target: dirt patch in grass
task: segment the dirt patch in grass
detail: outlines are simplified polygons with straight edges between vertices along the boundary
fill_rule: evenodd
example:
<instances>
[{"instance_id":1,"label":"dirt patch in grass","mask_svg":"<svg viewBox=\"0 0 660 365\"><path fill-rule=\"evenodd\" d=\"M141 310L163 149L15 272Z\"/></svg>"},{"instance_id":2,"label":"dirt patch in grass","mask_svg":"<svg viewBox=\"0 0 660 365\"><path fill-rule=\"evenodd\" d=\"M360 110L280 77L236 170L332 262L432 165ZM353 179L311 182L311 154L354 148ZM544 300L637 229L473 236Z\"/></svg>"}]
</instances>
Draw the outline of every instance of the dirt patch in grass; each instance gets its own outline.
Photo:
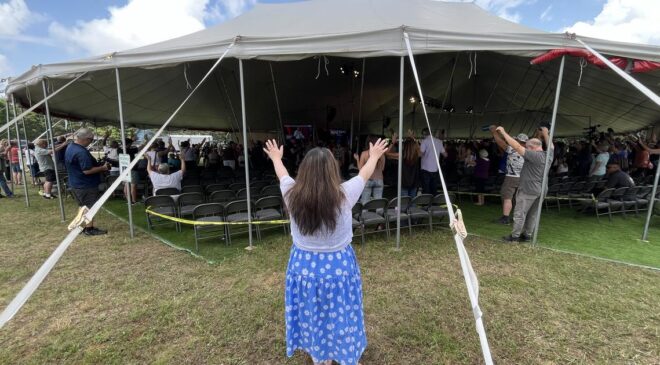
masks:
<instances>
[{"instance_id":1,"label":"dirt patch in grass","mask_svg":"<svg viewBox=\"0 0 660 365\"><path fill-rule=\"evenodd\" d=\"M142 233L130 241L125 224L102 212L97 223L111 231L106 237L80 237L17 316L0 333L0 364L86 363L307 364L309 359L299 354L290 360L284 356L283 278L291 242L284 236L271 235L253 252L242 251L215 265L170 248ZM576 363L660 364L660 273L519 245L502 245L471 237L466 245L481 283L480 301L494 359L503 364ZM482 362L480 348L454 243L446 232L420 232L404 238L402 252L392 252L392 243L377 235L369 238L365 247L355 246L364 279L366 325L369 343L363 359L365 364L473 364ZM0 240L0 306L6 306L67 232L59 220L56 203L35 199L34 208L27 210L19 200L4 201L0 221L8 223Z\"/></svg>"}]
</instances>

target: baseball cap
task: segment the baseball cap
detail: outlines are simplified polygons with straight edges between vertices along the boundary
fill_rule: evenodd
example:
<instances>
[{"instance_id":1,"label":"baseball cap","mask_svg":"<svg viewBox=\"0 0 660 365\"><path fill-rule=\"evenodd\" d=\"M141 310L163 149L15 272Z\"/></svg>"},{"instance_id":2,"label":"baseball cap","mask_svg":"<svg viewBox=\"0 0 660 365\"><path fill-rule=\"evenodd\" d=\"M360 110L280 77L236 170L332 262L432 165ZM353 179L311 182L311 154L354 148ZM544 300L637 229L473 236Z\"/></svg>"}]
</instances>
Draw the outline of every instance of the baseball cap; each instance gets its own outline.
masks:
<instances>
[{"instance_id":1,"label":"baseball cap","mask_svg":"<svg viewBox=\"0 0 660 365\"><path fill-rule=\"evenodd\" d=\"M521 142L526 142L529 138L526 134L522 133L521 133L517 135L516 139Z\"/></svg>"}]
</instances>

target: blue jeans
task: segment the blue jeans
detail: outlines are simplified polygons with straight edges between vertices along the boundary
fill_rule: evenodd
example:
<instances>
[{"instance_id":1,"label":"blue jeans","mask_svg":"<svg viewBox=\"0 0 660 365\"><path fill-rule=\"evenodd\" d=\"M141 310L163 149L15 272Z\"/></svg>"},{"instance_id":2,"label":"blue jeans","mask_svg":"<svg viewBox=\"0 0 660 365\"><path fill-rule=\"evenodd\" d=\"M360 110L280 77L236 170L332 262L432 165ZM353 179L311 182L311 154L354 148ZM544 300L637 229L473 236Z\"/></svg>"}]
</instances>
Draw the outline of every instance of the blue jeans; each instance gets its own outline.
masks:
<instances>
[{"instance_id":1,"label":"blue jeans","mask_svg":"<svg viewBox=\"0 0 660 365\"><path fill-rule=\"evenodd\" d=\"M437 193L437 189L439 182L439 176L438 172L431 172L421 169L422 189L422 194L431 194L435 196Z\"/></svg>"},{"instance_id":2,"label":"blue jeans","mask_svg":"<svg viewBox=\"0 0 660 365\"><path fill-rule=\"evenodd\" d=\"M364 204L372 199L378 199L382 198L383 192L384 183L382 179L369 179L366 183L363 191L361 196L360 203Z\"/></svg>"},{"instance_id":3,"label":"blue jeans","mask_svg":"<svg viewBox=\"0 0 660 365\"><path fill-rule=\"evenodd\" d=\"M10 189L7 184L3 173L0 173L0 186L7 196L9 197L13 196L13 192Z\"/></svg>"},{"instance_id":4,"label":"blue jeans","mask_svg":"<svg viewBox=\"0 0 660 365\"><path fill-rule=\"evenodd\" d=\"M407 188L403 187L402 188L401 192L402 196L407 196L411 198L414 198L417 194L418 187L411 188Z\"/></svg>"}]
</instances>

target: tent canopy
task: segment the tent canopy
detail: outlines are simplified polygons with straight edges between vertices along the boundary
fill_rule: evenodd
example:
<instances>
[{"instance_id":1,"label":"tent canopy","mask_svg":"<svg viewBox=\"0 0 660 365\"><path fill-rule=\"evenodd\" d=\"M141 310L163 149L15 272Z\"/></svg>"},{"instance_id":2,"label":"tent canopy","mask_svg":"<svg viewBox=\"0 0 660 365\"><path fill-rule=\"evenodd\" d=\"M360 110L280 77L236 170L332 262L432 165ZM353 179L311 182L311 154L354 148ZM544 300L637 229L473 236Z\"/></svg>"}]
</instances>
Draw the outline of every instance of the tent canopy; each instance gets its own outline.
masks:
<instances>
[{"instance_id":1,"label":"tent canopy","mask_svg":"<svg viewBox=\"0 0 660 365\"><path fill-rule=\"evenodd\" d=\"M362 132L380 132L398 118L398 56L406 55L403 31L410 35L414 52L418 55L420 75L426 98L449 103L457 110L452 114L442 112L438 106L430 109L432 121L441 128L449 128L451 136L469 137L482 134L480 125L499 122L516 132L534 128L540 120L546 119L552 105L558 61L530 67L529 59L551 49L582 46L569 36L538 31L494 16L472 3L457 3L426 0L315 0L281 4L258 4L250 11L232 20L205 30L167 41L131 50L77 61L38 66L10 81L6 90L25 106L42 99L40 80L47 79L52 90L84 71L89 73L83 79L73 84L50 102L52 115L112 124L118 117L114 68L120 69L126 122L133 125L160 126L229 44L236 40L229 56L172 123L173 127L232 130L238 128L241 117L237 59L245 59L247 118L250 130L278 130L279 124L273 86L277 87L284 124L313 124L320 128L347 128L351 119L364 121ZM558 135L579 135L584 127L599 124L621 131L636 130L660 120L660 110L611 71L588 66L581 70L578 59L568 59L557 131ZM604 54L637 59L660 61L660 47L622 43L581 37L585 42ZM406 127L422 128L421 110L407 103L405 113ZM634 76L655 91L660 83L659 71ZM362 71L362 59L366 61L363 98L359 99L361 79L352 77L352 70ZM408 73L406 91L411 96L416 93ZM455 62L456 70L452 79L451 72ZM341 74L340 66L350 73Z\"/></svg>"}]
</instances>

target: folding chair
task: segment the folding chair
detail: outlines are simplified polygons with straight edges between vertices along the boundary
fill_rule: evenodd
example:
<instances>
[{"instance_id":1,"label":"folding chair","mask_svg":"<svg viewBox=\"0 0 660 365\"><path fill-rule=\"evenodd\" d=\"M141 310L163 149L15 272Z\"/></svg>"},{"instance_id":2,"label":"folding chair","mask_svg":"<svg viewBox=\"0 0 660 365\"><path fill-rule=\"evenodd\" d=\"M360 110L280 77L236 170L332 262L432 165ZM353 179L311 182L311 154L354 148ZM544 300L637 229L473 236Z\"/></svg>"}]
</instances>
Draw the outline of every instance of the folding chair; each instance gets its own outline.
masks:
<instances>
[{"instance_id":1,"label":"folding chair","mask_svg":"<svg viewBox=\"0 0 660 365\"><path fill-rule=\"evenodd\" d=\"M434 197L428 209L430 215L431 223L431 229L434 224L440 224L443 222L444 218L449 216L449 214L444 197L444 193L440 193ZM453 194L449 194L450 201L455 201L455 197ZM434 223L433 220L434 216L440 218L437 223Z\"/></svg>"},{"instance_id":2,"label":"folding chair","mask_svg":"<svg viewBox=\"0 0 660 365\"><path fill-rule=\"evenodd\" d=\"M281 191L279 185L269 185L262 188L260 194L262 197L275 196L282 196Z\"/></svg>"},{"instance_id":3,"label":"folding chair","mask_svg":"<svg viewBox=\"0 0 660 365\"><path fill-rule=\"evenodd\" d=\"M377 225L382 225L386 227L387 221L385 217L385 211L387 210L388 200L383 198L379 199L374 199L367 202L362 205L361 222L364 227ZM389 231L386 229L387 238L389 238Z\"/></svg>"},{"instance_id":4,"label":"folding chair","mask_svg":"<svg viewBox=\"0 0 660 365\"><path fill-rule=\"evenodd\" d=\"M181 192L185 194L186 193L204 193L204 188L200 185L190 185L186 186L183 186Z\"/></svg>"},{"instance_id":5,"label":"folding chair","mask_svg":"<svg viewBox=\"0 0 660 365\"><path fill-rule=\"evenodd\" d=\"M434 196L430 194L422 194L413 198L411 201L407 211L410 219L410 225L415 227L422 224L414 224L416 220L428 219L429 229L432 233L432 221L431 216L429 212L429 208L434 198Z\"/></svg>"},{"instance_id":6,"label":"folding chair","mask_svg":"<svg viewBox=\"0 0 660 365\"><path fill-rule=\"evenodd\" d=\"M410 221L409 217L407 213L407 209L411 201L411 197L407 196L401 196L401 205L403 209L397 206L397 198L393 198L388 204L385 217L387 222L386 225L388 232L393 229L396 229L397 216L397 212L400 211L401 223L407 223L409 231L412 235L412 229L410 225ZM394 228L390 228L392 222L394 224Z\"/></svg>"},{"instance_id":7,"label":"folding chair","mask_svg":"<svg viewBox=\"0 0 660 365\"><path fill-rule=\"evenodd\" d=\"M222 205L226 205L227 203L236 199L236 196L233 190L220 190L218 191L214 191L210 196L207 202L221 203Z\"/></svg>"},{"instance_id":8,"label":"folding chair","mask_svg":"<svg viewBox=\"0 0 660 365\"><path fill-rule=\"evenodd\" d=\"M225 207L225 221L228 222L247 222L249 217L248 212L248 204L253 204L245 200L240 200L236 201L229 202ZM230 245L231 243L232 225L227 225L227 238ZM251 231L251 227L246 223L246 226L248 226L248 230L242 230L237 233L246 233Z\"/></svg>"},{"instance_id":9,"label":"folding chair","mask_svg":"<svg viewBox=\"0 0 660 365\"><path fill-rule=\"evenodd\" d=\"M204 203L204 197L202 193L198 192L192 192L190 193L184 193L178 196L178 209L180 217L188 216L192 216L194 211L195 207Z\"/></svg>"},{"instance_id":10,"label":"folding chair","mask_svg":"<svg viewBox=\"0 0 660 365\"><path fill-rule=\"evenodd\" d=\"M157 213L173 217L177 217L177 209L175 201L171 196L165 195L157 195L149 197L145 200L145 207L148 208ZM180 231L180 226L178 222L173 222L169 220L155 216L146 213L146 216L149 230L152 230L154 226L174 223L177 231Z\"/></svg>"},{"instance_id":11,"label":"folding chair","mask_svg":"<svg viewBox=\"0 0 660 365\"><path fill-rule=\"evenodd\" d=\"M361 233L361 243L364 247L365 241L365 234L364 225L363 225L361 220L362 208L362 204L358 202L352 207L352 228L354 229L359 226Z\"/></svg>"},{"instance_id":12,"label":"folding chair","mask_svg":"<svg viewBox=\"0 0 660 365\"><path fill-rule=\"evenodd\" d=\"M255 211L254 215L255 217L255 221L263 221L280 220L285 219L285 212L282 200L280 197L274 196L268 196L270 197L265 197L258 200L254 203ZM256 225L256 230L259 241L261 241L261 231L269 228L261 228L261 225ZM287 223L282 223L285 235L287 232Z\"/></svg>"},{"instance_id":13,"label":"folding chair","mask_svg":"<svg viewBox=\"0 0 660 365\"><path fill-rule=\"evenodd\" d=\"M155 191L155 195L165 195L169 196L174 195L179 195L180 193L181 192L177 189L175 188L162 188Z\"/></svg>"},{"instance_id":14,"label":"folding chair","mask_svg":"<svg viewBox=\"0 0 660 365\"><path fill-rule=\"evenodd\" d=\"M207 203L195 207L192 214L193 216L193 220L197 222L222 222L224 219L224 207L218 203ZM225 240L225 244L228 244L226 233L226 226L210 225L194 225L195 250L199 253L198 241L202 239L221 237Z\"/></svg>"}]
</instances>

